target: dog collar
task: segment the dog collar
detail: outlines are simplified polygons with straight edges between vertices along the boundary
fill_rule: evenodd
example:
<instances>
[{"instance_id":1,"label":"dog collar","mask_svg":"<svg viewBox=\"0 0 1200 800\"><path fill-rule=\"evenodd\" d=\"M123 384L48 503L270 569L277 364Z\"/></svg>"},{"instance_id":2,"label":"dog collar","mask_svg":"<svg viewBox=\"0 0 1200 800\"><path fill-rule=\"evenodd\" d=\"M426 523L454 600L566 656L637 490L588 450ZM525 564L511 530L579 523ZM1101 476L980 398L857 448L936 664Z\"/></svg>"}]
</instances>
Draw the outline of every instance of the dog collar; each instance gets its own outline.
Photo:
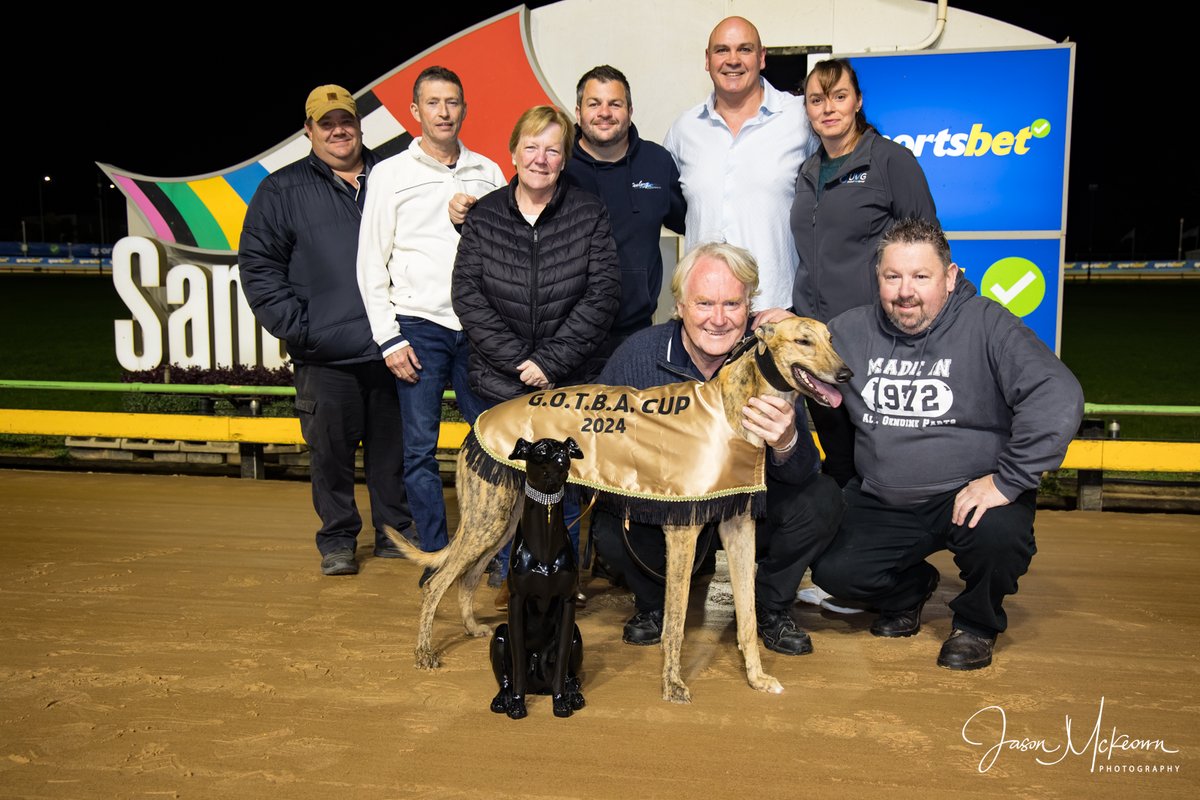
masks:
<instances>
[{"instance_id":1,"label":"dog collar","mask_svg":"<svg viewBox=\"0 0 1200 800\"><path fill-rule=\"evenodd\" d=\"M779 371L767 348L763 348L762 351L756 350L755 355L756 363L765 380L775 389L784 393L795 391L793 387L787 382Z\"/></svg>"},{"instance_id":2,"label":"dog collar","mask_svg":"<svg viewBox=\"0 0 1200 800\"><path fill-rule=\"evenodd\" d=\"M772 387L781 392L791 392L796 390L783 377L770 356L769 349L764 347L755 347L759 343L756 336L751 334L740 341L731 352L724 363L728 365L740 358L748 350L754 347L754 357L759 370L763 377Z\"/></svg>"},{"instance_id":3,"label":"dog collar","mask_svg":"<svg viewBox=\"0 0 1200 800\"><path fill-rule=\"evenodd\" d=\"M541 504L548 506L556 504L562 501L565 487L560 489L554 494L546 494L534 488L526 482L525 487L525 492L526 496Z\"/></svg>"}]
</instances>

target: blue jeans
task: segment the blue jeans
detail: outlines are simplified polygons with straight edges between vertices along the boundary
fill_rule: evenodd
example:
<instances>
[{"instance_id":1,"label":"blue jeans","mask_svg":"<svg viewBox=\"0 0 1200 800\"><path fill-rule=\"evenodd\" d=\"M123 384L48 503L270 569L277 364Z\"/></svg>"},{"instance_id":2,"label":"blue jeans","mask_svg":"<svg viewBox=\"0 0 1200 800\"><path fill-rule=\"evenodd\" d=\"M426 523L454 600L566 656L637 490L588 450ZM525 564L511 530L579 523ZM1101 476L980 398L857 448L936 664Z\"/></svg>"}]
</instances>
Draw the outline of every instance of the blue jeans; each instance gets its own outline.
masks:
<instances>
[{"instance_id":1,"label":"blue jeans","mask_svg":"<svg viewBox=\"0 0 1200 800\"><path fill-rule=\"evenodd\" d=\"M404 464L404 481L421 548L428 552L439 550L448 543L446 514L442 483L436 458L436 450L441 418L442 395L447 385L452 385L463 417L472 425L485 406L468 386L467 368L469 345L465 334L418 317L397 315L401 331L412 347L421 366L417 383L395 380L404 434L403 460Z\"/></svg>"}]
</instances>

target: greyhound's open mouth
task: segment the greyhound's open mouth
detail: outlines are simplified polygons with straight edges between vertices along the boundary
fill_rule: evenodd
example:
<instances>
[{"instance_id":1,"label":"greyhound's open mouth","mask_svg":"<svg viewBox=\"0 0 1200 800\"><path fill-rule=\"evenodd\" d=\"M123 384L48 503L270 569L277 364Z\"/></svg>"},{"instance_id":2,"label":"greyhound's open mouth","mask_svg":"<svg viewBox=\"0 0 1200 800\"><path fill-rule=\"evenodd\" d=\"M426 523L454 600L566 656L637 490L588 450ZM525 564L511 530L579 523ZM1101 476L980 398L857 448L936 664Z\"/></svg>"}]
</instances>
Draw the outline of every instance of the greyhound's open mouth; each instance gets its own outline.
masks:
<instances>
[{"instance_id":1,"label":"greyhound's open mouth","mask_svg":"<svg viewBox=\"0 0 1200 800\"><path fill-rule=\"evenodd\" d=\"M798 365L792 365L792 371L794 378L798 384L804 386L808 391L806 392L820 404L827 407L836 408L842 403L843 398L841 392L832 385L822 381Z\"/></svg>"}]
</instances>

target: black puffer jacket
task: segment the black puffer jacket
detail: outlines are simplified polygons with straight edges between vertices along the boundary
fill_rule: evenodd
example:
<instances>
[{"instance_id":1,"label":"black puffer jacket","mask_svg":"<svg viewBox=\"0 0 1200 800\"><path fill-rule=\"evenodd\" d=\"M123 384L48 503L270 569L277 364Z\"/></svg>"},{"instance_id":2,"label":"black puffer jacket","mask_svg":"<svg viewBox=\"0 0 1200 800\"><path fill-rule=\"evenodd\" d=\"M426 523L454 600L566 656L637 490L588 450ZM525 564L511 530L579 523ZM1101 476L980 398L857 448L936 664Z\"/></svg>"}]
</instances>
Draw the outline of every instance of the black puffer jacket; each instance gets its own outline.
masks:
<instances>
[{"instance_id":1,"label":"black puffer jacket","mask_svg":"<svg viewBox=\"0 0 1200 800\"><path fill-rule=\"evenodd\" d=\"M601 366L588 361L604 340L620 303L620 270L607 213L599 198L560 180L552 199L533 226L523 218L515 201L516 178L509 185L486 195L470 211L463 226L452 281L452 304L471 345L469 378L472 389L486 400L507 400L533 390L520 381L517 365L528 359L537 364L551 384L562 385L589 381Z\"/></svg>"},{"instance_id":2,"label":"black puffer jacket","mask_svg":"<svg viewBox=\"0 0 1200 800\"><path fill-rule=\"evenodd\" d=\"M259 323L273 335L286 342L289 355L294 363L344 364L381 359L379 348L373 339L357 283L356 258L361 213L351 187L334 174L330 167L310 152L307 157L277 170L262 181L249 204L241 236L238 256L240 281L245 295ZM364 146L363 159L368 170L379 159Z\"/></svg>"}]
</instances>

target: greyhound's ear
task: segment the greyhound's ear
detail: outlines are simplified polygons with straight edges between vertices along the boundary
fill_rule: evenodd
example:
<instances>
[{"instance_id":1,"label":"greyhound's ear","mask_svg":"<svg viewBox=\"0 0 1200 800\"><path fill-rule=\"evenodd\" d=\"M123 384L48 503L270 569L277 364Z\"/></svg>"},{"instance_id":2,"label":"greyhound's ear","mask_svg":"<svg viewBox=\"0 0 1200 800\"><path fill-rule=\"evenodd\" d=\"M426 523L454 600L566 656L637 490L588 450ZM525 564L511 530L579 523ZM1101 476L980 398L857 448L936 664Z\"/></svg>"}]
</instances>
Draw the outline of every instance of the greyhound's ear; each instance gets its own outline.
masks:
<instances>
[{"instance_id":1,"label":"greyhound's ear","mask_svg":"<svg viewBox=\"0 0 1200 800\"><path fill-rule=\"evenodd\" d=\"M768 346L767 342L775 333L773 323L766 322L755 329L755 335L758 341L756 349L758 354L761 355L767 352Z\"/></svg>"},{"instance_id":2,"label":"greyhound's ear","mask_svg":"<svg viewBox=\"0 0 1200 800\"><path fill-rule=\"evenodd\" d=\"M564 444L570 457L573 459L584 459L584 454L574 439L569 437L565 440Z\"/></svg>"},{"instance_id":3,"label":"greyhound's ear","mask_svg":"<svg viewBox=\"0 0 1200 800\"><path fill-rule=\"evenodd\" d=\"M518 438L513 451L508 458L511 460L527 460L530 452L531 443L523 438Z\"/></svg>"}]
</instances>

